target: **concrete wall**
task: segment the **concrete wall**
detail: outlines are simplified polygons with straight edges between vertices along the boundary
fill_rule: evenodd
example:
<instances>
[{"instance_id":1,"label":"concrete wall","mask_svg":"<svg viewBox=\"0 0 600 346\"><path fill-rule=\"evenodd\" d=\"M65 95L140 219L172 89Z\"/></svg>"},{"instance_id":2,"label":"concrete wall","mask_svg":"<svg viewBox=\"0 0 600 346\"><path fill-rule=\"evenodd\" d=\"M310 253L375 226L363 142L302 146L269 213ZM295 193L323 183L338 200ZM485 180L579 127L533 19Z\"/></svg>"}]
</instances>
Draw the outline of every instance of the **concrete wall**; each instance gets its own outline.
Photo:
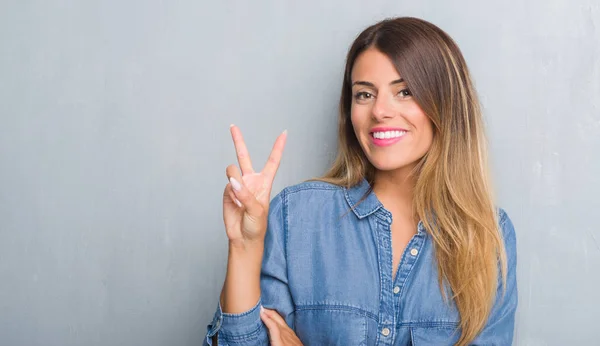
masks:
<instances>
[{"instance_id":1,"label":"concrete wall","mask_svg":"<svg viewBox=\"0 0 600 346\"><path fill-rule=\"evenodd\" d=\"M30 1L2 0L0 8L0 345L199 345L213 313L224 276L227 245L221 217L221 198L226 166L236 162L227 127L234 122L242 128L257 167L263 164L277 134L288 128L289 140L274 191L322 173L334 155L336 112L344 55L354 37L367 25L389 16L412 15L434 22L456 39L469 64L483 103L489 130L498 201L512 216L518 233L520 303L515 341L517 345L599 345L600 227L596 221L600 202L600 4L594 0L508 1L251 1Z\"/></svg>"}]
</instances>

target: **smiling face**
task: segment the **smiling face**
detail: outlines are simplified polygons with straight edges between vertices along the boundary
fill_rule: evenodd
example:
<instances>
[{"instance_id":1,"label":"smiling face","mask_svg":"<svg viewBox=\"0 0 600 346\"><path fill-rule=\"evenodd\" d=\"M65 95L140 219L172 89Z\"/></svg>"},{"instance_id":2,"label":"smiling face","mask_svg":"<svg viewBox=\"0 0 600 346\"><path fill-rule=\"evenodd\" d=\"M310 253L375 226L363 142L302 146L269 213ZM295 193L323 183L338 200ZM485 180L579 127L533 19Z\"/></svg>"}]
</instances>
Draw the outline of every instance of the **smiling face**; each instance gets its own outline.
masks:
<instances>
[{"instance_id":1,"label":"smiling face","mask_svg":"<svg viewBox=\"0 0 600 346\"><path fill-rule=\"evenodd\" d=\"M412 169L421 158L426 154L430 147L433 139L433 127L430 119L421 109L412 97L409 89L388 57L375 48L369 48L358 56L353 67L351 77L352 87L351 120L355 134L362 149L371 164L379 171L390 171L402 169Z\"/></svg>"}]
</instances>

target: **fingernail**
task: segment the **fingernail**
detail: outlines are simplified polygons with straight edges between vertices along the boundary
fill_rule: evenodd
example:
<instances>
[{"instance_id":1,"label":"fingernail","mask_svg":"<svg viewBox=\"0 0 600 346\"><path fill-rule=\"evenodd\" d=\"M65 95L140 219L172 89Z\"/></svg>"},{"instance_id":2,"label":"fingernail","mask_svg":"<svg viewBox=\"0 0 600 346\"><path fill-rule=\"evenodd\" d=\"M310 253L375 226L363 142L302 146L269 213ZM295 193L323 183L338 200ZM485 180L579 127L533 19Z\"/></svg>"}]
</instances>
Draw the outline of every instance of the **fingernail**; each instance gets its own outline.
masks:
<instances>
[{"instance_id":1,"label":"fingernail","mask_svg":"<svg viewBox=\"0 0 600 346\"><path fill-rule=\"evenodd\" d=\"M230 128L236 125L234 125L234 124L230 124Z\"/></svg>"},{"instance_id":2,"label":"fingernail","mask_svg":"<svg viewBox=\"0 0 600 346\"><path fill-rule=\"evenodd\" d=\"M234 198L234 201L238 206L239 207L241 208L242 206L241 202L236 198L235 200Z\"/></svg>"},{"instance_id":3,"label":"fingernail","mask_svg":"<svg viewBox=\"0 0 600 346\"><path fill-rule=\"evenodd\" d=\"M288 130L287 129L283 131L284 132L282 133L287 135Z\"/></svg>"},{"instance_id":4,"label":"fingernail","mask_svg":"<svg viewBox=\"0 0 600 346\"><path fill-rule=\"evenodd\" d=\"M263 314L265 314L265 310L263 306L261 304L260 308L260 312L261 316Z\"/></svg>"},{"instance_id":5,"label":"fingernail","mask_svg":"<svg viewBox=\"0 0 600 346\"><path fill-rule=\"evenodd\" d=\"M242 187L241 186L241 185L235 178L231 177L230 180L230 182L232 186L235 191L240 191Z\"/></svg>"}]
</instances>

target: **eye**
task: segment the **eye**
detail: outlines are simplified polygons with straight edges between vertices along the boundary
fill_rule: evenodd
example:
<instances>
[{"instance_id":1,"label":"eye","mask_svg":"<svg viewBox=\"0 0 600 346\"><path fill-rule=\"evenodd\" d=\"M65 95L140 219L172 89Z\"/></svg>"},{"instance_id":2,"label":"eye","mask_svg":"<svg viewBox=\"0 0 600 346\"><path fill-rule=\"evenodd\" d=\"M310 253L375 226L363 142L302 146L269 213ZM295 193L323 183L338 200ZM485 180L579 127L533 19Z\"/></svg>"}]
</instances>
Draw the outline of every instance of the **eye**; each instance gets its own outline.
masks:
<instances>
[{"instance_id":1,"label":"eye","mask_svg":"<svg viewBox=\"0 0 600 346\"><path fill-rule=\"evenodd\" d=\"M364 100L372 98L374 95L368 92L362 91L363 92L358 92L354 95L355 99L360 100Z\"/></svg>"},{"instance_id":2,"label":"eye","mask_svg":"<svg viewBox=\"0 0 600 346\"><path fill-rule=\"evenodd\" d=\"M399 91L398 94L401 98L407 98L411 96L412 96L412 94L409 89L403 89Z\"/></svg>"},{"instance_id":3,"label":"eye","mask_svg":"<svg viewBox=\"0 0 600 346\"><path fill-rule=\"evenodd\" d=\"M400 96L400 98L408 98L413 95L412 94L409 89L403 89L398 92L398 96Z\"/></svg>"}]
</instances>

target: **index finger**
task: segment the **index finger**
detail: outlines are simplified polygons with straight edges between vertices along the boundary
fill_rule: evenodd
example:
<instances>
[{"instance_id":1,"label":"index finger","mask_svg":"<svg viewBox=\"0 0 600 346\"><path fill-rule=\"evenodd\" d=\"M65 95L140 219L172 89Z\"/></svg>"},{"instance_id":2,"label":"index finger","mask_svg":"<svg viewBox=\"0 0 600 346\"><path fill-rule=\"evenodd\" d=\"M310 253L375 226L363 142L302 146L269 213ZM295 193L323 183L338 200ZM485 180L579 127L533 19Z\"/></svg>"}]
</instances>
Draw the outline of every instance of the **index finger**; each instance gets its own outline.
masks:
<instances>
[{"instance_id":1,"label":"index finger","mask_svg":"<svg viewBox=\"0 0 600 346\"><path fill-rule=\"evenodd\" d=\"M275 142L275 143L263 170L263 172L268 179L272 182L279 167L279 166L287 138L287 129L280 135L279 135Z\"/></svg>"},{"instance_id":2,"label":"index finger","mask_svg":"<svg viewBox=\"0 0 600 346\"><path fill-rule=\"evenodd\" d=\"M246 146L241 132L239 128L233 124L230 125L230 129L239 165L243 175L254 173L250 157Z\"/></svg>"}]
</instances>

